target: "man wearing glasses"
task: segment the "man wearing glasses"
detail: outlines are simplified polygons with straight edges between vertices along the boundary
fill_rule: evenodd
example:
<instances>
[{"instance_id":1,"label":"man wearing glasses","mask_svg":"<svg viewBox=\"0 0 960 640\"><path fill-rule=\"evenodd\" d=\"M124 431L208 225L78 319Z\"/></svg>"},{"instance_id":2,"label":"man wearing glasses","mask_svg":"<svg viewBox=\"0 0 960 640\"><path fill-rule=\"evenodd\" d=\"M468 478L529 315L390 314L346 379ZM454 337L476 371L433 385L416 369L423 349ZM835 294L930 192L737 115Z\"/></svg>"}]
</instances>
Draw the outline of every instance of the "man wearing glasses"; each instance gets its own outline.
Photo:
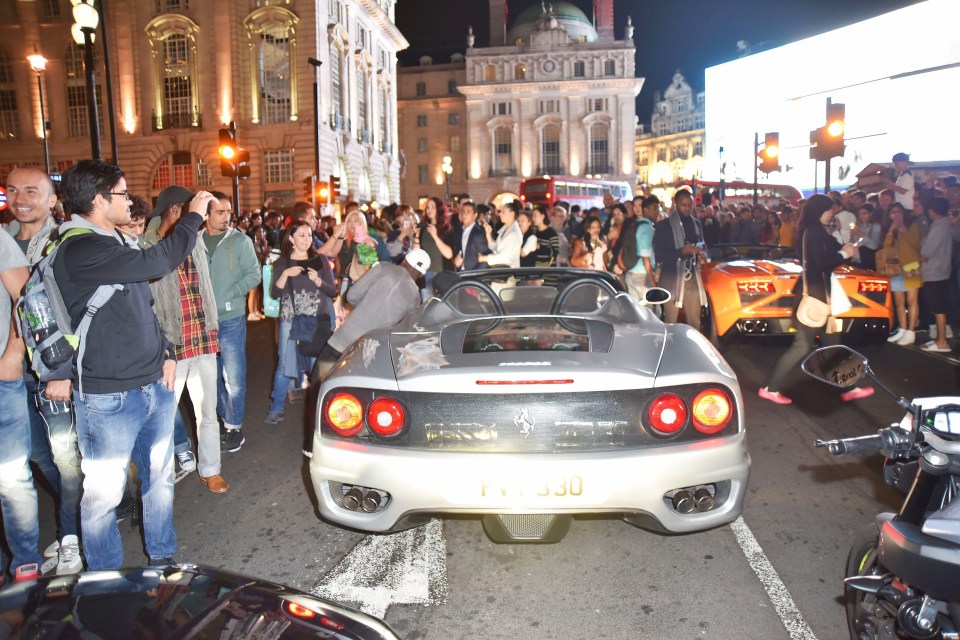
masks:
<instances>
[{"instance_id":1,"label":"man wearing glasses","mask_svg":"<svg viewBox=\"0 0 960 640\"><path fill-rule=\"evenodd\" d=\"M70 167L63 175L62 186L72 220L61 227L61 234L74 227L88 231L64 241L53 265L63 299L75 326L87 311L88 300L101 285L122 285L92 318L79 371L75 365L72 378L48 382L46 395L56 402L74 398L83 482L81 521L84 554L90 570L116 569L123 566L123 547L114 513L123 495L129 463L132 455L142 483L144 536L151 566L169 565L177 548L173 519L173 422L176 363L173 346L162 334L151 305L151 293L147 282L172 272L191 252L213 196L203 191L194 197L181 221L157 247L141 251L127 245L116 227L130 222L130 203L123 172L118 167L98 160L83 160Z\"/></svg>"}]
</instances>

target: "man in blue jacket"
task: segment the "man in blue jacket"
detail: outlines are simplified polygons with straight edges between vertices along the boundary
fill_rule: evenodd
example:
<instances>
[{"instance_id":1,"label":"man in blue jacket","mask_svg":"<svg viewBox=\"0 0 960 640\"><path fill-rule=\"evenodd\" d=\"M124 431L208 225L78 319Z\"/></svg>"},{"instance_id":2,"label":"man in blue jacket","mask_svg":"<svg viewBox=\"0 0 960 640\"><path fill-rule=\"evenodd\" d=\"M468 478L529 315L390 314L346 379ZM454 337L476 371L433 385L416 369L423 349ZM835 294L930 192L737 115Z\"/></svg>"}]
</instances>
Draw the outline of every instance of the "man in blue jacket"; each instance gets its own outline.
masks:
<instances>
[{"instance_id":1,"label":"man in blue jacket","mask_svg":"<svg viewBox=\"0 0 960 640\"><path fill-rule=\"evenodd\" d=\"M63 174L62 187L73 219L61 227L61 233L76 226L90 232L64 241L53 266L65 304L76 327L87 310L88 300L101 284L124 285L93 315L79 372L75 365L72 380L52 380L47 387L48 398L64 401L72 394L75 405L78 437L84 475L81 520L84 553L89 570L115 569L123 566L123 546L116 524L115 510L123 494L128 464L133 455L142 485L145 542L151 565L162 566L171 563L177 546L173 522L173 421L176 366L172 344L163 336L153 309L148 281L171 273L191 252L213 196L201 191L190 203L188 212L170 235L153 248L142 251L127 246L116 226L130 223L130 200L122 170L117 166L96 160L84 160L71 167Z\"/></svg>"}]
</instances>

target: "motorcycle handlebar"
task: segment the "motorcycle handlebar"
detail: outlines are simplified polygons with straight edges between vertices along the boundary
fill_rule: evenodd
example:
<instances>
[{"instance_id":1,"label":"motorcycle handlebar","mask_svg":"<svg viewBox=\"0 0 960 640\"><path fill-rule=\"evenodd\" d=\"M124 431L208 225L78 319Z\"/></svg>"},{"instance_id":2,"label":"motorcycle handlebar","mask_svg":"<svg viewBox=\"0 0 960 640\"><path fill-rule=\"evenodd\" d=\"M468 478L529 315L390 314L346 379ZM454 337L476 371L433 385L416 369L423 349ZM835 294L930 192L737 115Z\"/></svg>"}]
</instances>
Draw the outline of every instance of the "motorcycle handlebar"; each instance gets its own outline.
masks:
<instances>
[{"instance_id":1,"label":"motorcycle handlebar","mask_svg":"<svg viewBox=\"0 0 960 640\"><path fill-rule=\"evenodd\" d=\"M882 452L889 456L894 452L900 451L910 444L908 435L898 430L888 428L880 430L876 434L852 438L848 438L826 441L817 439L815 447L826 447L832 455L863 454Z\"/></svg>"}]
</instances>

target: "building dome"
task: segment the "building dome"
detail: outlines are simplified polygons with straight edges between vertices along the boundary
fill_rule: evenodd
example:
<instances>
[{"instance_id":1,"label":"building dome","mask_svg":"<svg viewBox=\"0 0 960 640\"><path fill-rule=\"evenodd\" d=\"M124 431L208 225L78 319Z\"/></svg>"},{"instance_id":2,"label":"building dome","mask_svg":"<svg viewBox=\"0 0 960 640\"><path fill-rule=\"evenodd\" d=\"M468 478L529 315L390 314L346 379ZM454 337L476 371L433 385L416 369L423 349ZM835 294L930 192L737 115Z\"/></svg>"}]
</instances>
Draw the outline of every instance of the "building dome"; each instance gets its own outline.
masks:
<instances>
[{"instance_id":1,"label":"building dome","mask_svg":"<svg viewBox=\"0 0 960 640\"><path fill-rule=\"evenodd\" d=\"M573 39L578 41L582 35L586 41L591 42L596 41L598 36L590 19L576 6L570 2L560 1L547 4L547 13L545 14L542 6L538 4L527 8L518 15L508 31L507 42L512 44L518 37L526 41L532 31L550 28L550 8L558 27L563 29Z\"/></svg>"}]
</instances>

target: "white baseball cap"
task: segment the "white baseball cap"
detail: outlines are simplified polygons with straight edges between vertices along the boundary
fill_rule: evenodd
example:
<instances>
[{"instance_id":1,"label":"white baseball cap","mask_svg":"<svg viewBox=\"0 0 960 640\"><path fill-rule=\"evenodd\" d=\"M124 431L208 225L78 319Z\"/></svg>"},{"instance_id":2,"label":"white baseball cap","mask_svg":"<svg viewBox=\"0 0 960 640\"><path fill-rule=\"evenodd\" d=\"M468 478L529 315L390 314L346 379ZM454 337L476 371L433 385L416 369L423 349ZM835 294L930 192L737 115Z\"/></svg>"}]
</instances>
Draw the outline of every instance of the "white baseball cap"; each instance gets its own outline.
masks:
<instances>
[{"instance_id":1,"label":"white baseball cap","mask_svg":"<svg viewBox=\"0 0 960 640\"><path fill-rule=\"evenodd\" d=\"M425 274L431 265L431 260L429 254L422 249L412 249L405 255L405 261L416 269L420 274Z\"/></svg>"}]
</instances>

